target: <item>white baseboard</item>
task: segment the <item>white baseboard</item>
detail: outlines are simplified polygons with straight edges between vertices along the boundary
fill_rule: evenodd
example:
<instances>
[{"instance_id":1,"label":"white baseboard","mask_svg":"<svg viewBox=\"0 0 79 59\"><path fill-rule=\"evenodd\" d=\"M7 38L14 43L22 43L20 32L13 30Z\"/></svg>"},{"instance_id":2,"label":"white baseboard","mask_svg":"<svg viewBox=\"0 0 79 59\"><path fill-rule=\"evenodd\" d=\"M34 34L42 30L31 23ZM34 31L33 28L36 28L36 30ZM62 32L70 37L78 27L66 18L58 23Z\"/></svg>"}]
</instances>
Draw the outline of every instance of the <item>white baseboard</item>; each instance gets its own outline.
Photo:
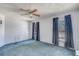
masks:
<instances>
[{"instance_id":1,"label":"white baseboard","mask_svg":"<svg viewBox=\"0 0 79 59\"><path fill-rule=\"evenodd\" d=\"M4 46L6 44L0 44L0 47Z\"/></svg>"},{"instance_id":2,"label":"white baseboard","mask_svg":"<svg viewBox=\"0 0 79 59\"><path fill-rule=\"evenodd\" d=\"M76 52L76 56L79 56L79 50L74 51Z\"/></svg>"}]
</instances>

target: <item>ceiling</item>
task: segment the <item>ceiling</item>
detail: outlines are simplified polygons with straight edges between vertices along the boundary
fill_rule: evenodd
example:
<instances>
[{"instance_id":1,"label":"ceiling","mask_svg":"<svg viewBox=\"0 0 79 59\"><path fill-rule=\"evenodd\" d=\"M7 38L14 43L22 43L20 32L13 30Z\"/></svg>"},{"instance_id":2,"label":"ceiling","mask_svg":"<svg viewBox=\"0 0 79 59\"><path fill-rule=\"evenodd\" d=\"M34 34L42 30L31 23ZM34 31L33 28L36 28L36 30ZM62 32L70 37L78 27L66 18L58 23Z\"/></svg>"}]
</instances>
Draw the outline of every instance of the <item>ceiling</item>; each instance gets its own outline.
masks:
<instances>
[{"instance_id":1,"label":"ceiling","mask_svg":"<svg viewBox=\"0 0 79 59\"><path fill-rule=\"evenodd\" d=\"M22 14L23 12L22 11L19 11L20 8L23 8L23 9L38 9L38 12L41 16L46 15L51 13L53 14L53 13L64 12L64 11L69 11L70 10L78 9L79 8L78 6L79 6L79 4L76 3L0 3L0 10L3 10L3 9L8 11L16 12L16 13ZM24 13L26 13L24 12Z\"/></svg>"}]
</instances>

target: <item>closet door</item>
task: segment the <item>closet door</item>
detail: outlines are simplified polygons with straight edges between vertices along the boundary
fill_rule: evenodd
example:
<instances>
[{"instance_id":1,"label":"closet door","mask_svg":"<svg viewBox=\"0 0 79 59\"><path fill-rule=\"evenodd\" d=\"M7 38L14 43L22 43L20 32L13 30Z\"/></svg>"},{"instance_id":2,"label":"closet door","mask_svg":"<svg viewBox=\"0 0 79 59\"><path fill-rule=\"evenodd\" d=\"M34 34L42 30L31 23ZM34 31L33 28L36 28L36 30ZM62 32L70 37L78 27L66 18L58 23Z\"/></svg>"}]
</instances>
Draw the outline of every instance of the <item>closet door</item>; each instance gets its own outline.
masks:
<instances>
[{"instance_id":1,"label":"closet door","mask_svg":"<svg viewBox=\"0 0 79 59\"><path fill-rule=\"evenodd\" d=\"M35 22L33 22L32 25L32 39L35 39L35 32L34 34L35 30Z\"/></svg>"},{"instance_id":2,"label":"closet door","mask_svg":"<svg viewBox=\"0 0 79 59\"><path fill-rule=\"evenodd\" d=\"M65 38L66 36L65 40L66 39L65 43L65 47L70 48L74 48L73 39L73 35L72 28L71 15L66 15L65 18Z\"/></svg>"},{"instance_id":3,"label":"closet door","mask_svg":"<svg viewBox=\"0 0 79 59\"><path fill-rule=\"evenodd\" d=\"M38 22L36 22L36 41L40 41L40 23Z\"/></svg>"},{"instance_id":4,"label":"closet door","mask_svg":"<svg viewBox=\"0 0 79 59\"><path fill-rule=\"evenodd\" d=\"M53 43L54 45L58 45L58 17L54 18L53 19Z\"/></svg>"}]
</instances>

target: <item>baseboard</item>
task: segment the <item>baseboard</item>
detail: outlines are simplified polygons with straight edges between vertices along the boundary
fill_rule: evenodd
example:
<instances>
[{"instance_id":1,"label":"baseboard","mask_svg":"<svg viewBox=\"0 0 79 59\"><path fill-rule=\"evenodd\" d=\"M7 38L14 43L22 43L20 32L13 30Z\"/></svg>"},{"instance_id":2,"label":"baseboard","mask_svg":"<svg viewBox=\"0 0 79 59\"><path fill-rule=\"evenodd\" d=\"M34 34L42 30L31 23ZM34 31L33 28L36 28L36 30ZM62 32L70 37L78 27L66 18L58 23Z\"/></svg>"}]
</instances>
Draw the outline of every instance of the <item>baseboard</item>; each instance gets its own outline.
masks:
<instances>
[{"instance_id":1,"label":"baseboard","mask_svg":"<svg viewBox=\"0 0 79 59\"><path fill-rule=\"evenodd\" d=\"M33 39L29 39L25 40L16 42L7 43L1 46L0 47L0 48L8 46L13 44L17 44L21 42L32 40Z\"/></svg>"},{"instance_id":2,"label":"baseboard","mask_svg":"<svg viewBox=\"0 0 79 59\"><path fill-rule=\"evenodd\" d=\"M78 56L79 56L79 50L75 50L75 55Z\"/></svg>"},{"instance_id":3,"label":"baseboard","mask_svg":"<svg viewBox=\"0 0 79 59\"><path fill-rule=\"evenodd\" d=\"M4 46L6 44L2 44L1 46L0 44L0 47Z\"/></svg>"},{"instance_id":4,"label":"baseboard","mask_svg":"<svg viewBox=\"0 0 79 59\"><path fill-rule=\"evenodd\" d=\"M53 45L53 43L43 42L45 41L38 41L48 45Z\"/></svg>"}]
</instances>

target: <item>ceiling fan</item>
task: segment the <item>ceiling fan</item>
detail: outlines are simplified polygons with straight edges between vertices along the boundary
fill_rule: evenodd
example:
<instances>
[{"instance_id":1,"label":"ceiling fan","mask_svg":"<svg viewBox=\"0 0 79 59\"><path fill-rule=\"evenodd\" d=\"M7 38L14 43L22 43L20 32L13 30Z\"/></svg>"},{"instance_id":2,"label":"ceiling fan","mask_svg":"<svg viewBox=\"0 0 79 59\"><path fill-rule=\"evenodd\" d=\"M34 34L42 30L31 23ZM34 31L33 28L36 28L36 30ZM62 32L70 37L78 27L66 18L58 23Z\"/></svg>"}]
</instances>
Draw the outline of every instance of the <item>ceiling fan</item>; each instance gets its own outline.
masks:
<instances>
[{"instance_id":1,"label":"ceiling fan","mask_svg":"<svg viewBox=\"0 0 79 59\"><path fill-rule=\"evenodd\" d=\"M26 9L28 10L20 8L20 10L26 12L22 15L32 15L40 17L40 15L36 12L39 10L35 9L31 10L32 9Z\"/></svg>"}]
</instances>

